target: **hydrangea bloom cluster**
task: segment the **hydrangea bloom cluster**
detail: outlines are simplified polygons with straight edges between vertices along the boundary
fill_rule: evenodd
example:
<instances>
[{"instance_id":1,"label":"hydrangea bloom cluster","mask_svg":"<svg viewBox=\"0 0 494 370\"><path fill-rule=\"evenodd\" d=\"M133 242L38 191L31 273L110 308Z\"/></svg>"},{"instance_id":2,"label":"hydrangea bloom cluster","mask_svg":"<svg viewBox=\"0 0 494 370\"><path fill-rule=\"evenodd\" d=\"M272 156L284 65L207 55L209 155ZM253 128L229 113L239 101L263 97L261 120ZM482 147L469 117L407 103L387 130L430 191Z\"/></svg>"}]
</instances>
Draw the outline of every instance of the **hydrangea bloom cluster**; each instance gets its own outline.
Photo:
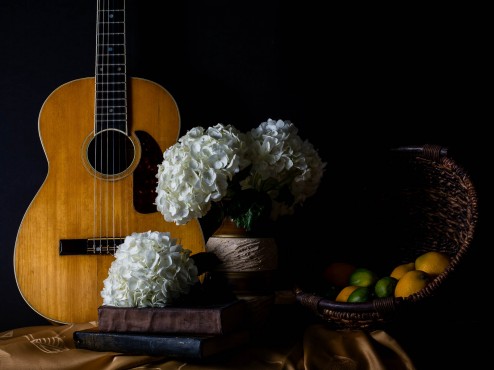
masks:
<instances>
[{"instance_id":1,"label":"hydrangea bloom cluster","mask_svg":"<svg viewBox=\"0 0 494 370\"><path fill-rule=\"evenodd\" d=\"M174 302L180 297L189 293L192 286L198 282L198 271L193 259L189 258L191 251L183 248L173 239L168 232L153 232L149 231L142 233L134 233L126 237L124 243L119 246L115 254L115 259L110 266L108 276L104 281L104 286L101 292L104 305L127 307L162 307Z\"/></svg>"},{"instance_id":2,"label":"hydrangea bloom cluster","mask_svg":"<svg viewBox=\"0 0 494 370\"><path fill-rule=\"evenodd\" d=\"M227 209L223 211L233 218L237 224L249 230L253 223L267 214L273 219L285 214L293 214L295 206L302 203L316 192L322 177L325 165L310 142L300 139L297 128L289 121L269 119L244 135L231 125L226 126L219 124L206 130L201 127L197 127L189 131L174 145L165 151L163 162L159 166L156 205L166 220L180 225L187 223L190 219L203 217L210 210L212 202L219 203Z\"/></svg>"},{"instance_id":3,"label":"hydrangea bloom cluster","mask_svg":"<svg viewBox=\"0 0 494 370\"><path fill-rule=\"evenodd\" d=\"M196 127L188 131L177 143L166 150L163 155L163 161L158 167L157 179L158 177L156 204L158 211L162 213L166 221L174 222L178 225L185 224L194 218L199 218L205 215L209 210L212 202L218 201L226 195L229 183L234 174L238 172L249 164L245 157L246 145L244 135L231 125L218 124L207 129Z\"/></svg>"},{"instance_id":4,"label":"hydrangea bloom cluster","mask_svg":"<svg viewBox=\"0 0 494 370\"><path fill-rule=\"evenodd\" d=\"M315 194L321 180L325 165L310 142L302 140L298 134L298 130L292 122L288 121L269 119L247 133L247 145L249 149L247 155L252 164L250 174L242 183L242 189L253 188L259 191L268 193L273 201L272 218L276 218L281 215L293 213L295 205L303 203L309 197Z\"/></svg>"}]
</instances>

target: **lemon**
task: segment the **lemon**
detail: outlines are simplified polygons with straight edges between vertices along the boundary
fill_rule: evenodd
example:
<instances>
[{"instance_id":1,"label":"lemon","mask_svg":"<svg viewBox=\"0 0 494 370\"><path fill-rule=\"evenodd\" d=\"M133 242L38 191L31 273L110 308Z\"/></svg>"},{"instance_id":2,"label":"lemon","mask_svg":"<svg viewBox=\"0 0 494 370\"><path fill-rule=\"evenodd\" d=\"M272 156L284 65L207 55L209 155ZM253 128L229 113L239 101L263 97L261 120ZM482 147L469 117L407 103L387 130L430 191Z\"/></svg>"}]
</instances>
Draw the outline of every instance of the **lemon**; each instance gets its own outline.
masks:
<instances>
[{"instance_id":1,"label":"lemon","mask_svg":"<svg viewBox=\"0 0 494 370\"><path fill-rule=\"evenodd\" d=\"M378 277L376 273L368 269L364 268L356 268L352 274L350 276L349 281L349 285L351 285L363 287L368 287L374 285L375 283L378 279Z\"/></svg>"},{"instance_id":2,"label":"lemon","mask_svg":"<svg viewBox=\"0 0 494 370\"><path fill-rule=\"evenodd\" d=\"M413 270L405 273L402 277L396 284L394 294L395 297L407 297L410 295L418 292L422 289L429 283L431 279L430 275L423 271L419 270Z\"/></svg>"},{"instance_id":3,"label":"lemon","mask_svg":"<svg viewBox=\"0 0 494 370\"><path fill-rule=\"evenodd\" d=\"M376 296L381 298L386 297L393 296L395 289L396 285L398 281L397 279L389 276L386 276L381 278L375 283L374 290Z\"/></svg>"},{"instance_id":4,"label":"lemon","mask_svg":"<svg viewBox=\"0 0 494 370\"><path fill-rule=\"evenodd\" d=\"M372 297L372 291L370 287L357 287L349 296L347 300L347 302L365 302L369 301Z\"/></svg>"},{"instance_id":5,"label":"lemon","mask_svg":"<svg viewBox=\"0 0 494 370\"><path fill-rule=\"evenodd\" d=\"M356 268L356 266L352 264L344 262L333 262L327 266L324 270L323 275L324 279L332 285L340 287L344 287L348 285L350 275Z\"/></svg>"},{"instance_id":6,"label":"lemon","mask_svg":"<svg viewBox=\"0 0 494 370\"><path fill-rule=\"evenodd\" d=\"M336 295L335 301L340 302L347 302L347 301L349 297L358 287L356 286L347 286L343 288L337 296Z\"/></svg>"},{"instance_id":7,"label":"lemon","mask_svg":"<svg viewBox=\"0 0 494 370\"><path fill-rule=\"evenodd\" d=\"M390 277L394 278L398 280L407 272L415 269L415 263L413 262L409 262L411 263L406 263L396 266L392 271L390 275Z\"/></svg>"},{"instance_id":8,"label":"lemon","mask_svg":"<svg viewBox=\"0 0 494 370\"><path fill-rule=\"evenodd\" d=\"M445 271L450 262L450 258L446 254L436 251L430 251L423 254L416 258L415 263L415 267L417 270L421 270L433 276L438 275Z\"/></svg>"}]
</instances>

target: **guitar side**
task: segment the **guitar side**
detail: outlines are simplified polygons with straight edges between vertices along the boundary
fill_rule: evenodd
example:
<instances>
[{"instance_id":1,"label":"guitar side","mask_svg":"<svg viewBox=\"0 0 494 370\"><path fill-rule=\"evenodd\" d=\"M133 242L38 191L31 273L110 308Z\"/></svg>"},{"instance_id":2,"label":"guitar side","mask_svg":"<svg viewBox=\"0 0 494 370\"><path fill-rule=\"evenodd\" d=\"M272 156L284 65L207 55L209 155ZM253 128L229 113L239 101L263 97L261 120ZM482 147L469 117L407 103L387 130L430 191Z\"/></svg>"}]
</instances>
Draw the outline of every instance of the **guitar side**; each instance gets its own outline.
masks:
<instances>
[{"instance_id":1,"label":"guitar side","mask_svg":"<svg viewBox=\"0 0 494 370\"><path fill-rule=\"evenodd\" d=\"M111 254L82 254L60 255L60 240L90 239L100 236L118 235L124 237L134 232L157 231L167 231L185 247L195 253L204 251L205 240L199 222L195 220L180 226L165 221L159 212L141 213L135 209L133 197L134 183L132 174L113 180L98 181L87 167L84 156L84 147L88 137L94 132L94 100L95 78L85 78L69 82L59 87L46 100L39 114L39 134L48 163L48 172L45 180L26 211L18 231L14 253L14 271L17 284L23 298L32 309L50 321L57 323L71 323L97 321L97 308L102 304L101 291L110 266L114 258ZM136 132L145 131L154 139L162 151L176 142L180 128L180 117L175 101L167 91L159 85L145 79L129 78L129 110L130 134L139 149L140 144Z\"/></svg>"}]
</instances>

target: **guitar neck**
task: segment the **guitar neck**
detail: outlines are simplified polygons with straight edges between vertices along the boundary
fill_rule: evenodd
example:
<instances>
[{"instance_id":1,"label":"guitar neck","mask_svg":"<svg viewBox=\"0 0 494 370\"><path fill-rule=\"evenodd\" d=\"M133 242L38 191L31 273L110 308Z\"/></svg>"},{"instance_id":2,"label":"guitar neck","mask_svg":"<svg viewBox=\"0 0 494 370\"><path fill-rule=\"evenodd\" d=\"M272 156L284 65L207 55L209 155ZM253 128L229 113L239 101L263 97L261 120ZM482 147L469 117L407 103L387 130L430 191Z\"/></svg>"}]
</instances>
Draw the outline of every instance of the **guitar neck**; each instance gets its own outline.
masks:
<instances>
[{"instance_id":1,"label":"guitar neck","mask_svg":"<svg viewBox=\"0 0 494 370\"><path fill-rule=\"evenodd\" d=\"M117 130L127 134L127 88L126 65L125 0L98 0L97 7L96 50L96 61L95 70L96 88L95 111L95 134L110 129Z\"/></svg>"}]
</instances>

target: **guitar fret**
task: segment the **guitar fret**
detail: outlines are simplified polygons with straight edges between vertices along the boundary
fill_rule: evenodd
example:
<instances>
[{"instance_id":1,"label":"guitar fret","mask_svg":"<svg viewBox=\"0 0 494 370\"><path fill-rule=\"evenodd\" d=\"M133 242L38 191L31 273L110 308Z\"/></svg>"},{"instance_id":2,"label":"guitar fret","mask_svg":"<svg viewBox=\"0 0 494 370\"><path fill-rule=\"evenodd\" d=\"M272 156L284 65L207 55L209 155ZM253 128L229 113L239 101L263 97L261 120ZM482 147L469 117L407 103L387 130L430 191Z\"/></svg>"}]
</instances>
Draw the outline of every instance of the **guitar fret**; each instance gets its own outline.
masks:
<instances>
[{"instance_id":1,"label":"guitar fret","mask_svg":"<svg viewBox=\"0 0 494 370\"><path fill-rule=\"evenodd\" d=\"M105 56L109 55L116 56L124 56L125 54L125 49L124 45L110 44L105 44L108 45L118 45L116 46L109 47L105 46L100 46L98 49L98 56Z\"/></svg>"},{"instance_id":2,"label":"guitar fret","mask_svg":"<svg viewBox=\"0 0 494 370\"><path fill-rule=\"evenodd\" d=\"M125 81L100 81L102 82L97 81L97 85L102 86L108 86L123 85L125 88Z\"/></svg>"},{"instance_id":3,"label":"guitar fret","mask_svg":"<svg viewBox=\"0 0 494 370\"><path fill-rule=\"evenodd\" d=\"M126 117L127 119L127 114L126 112L122 112L122 113L117 112L115 113L98 113L96 114L96 118L102 120L104 119L109 120L120 120L125 121Z\"/></svg>"},{"instance_id":4,"label":"guitar fret","mask_svg":"<svg viewBox=\"0 0 494 370\"><path fill-rule=\"evenodd\" d=\"M100 103L104 103L97 106L97 110L106 109L108 109L107 108L116 110L121 108L124 109L126 108L126 105L124 104L105 104L108 101L105 101Z\"/></svg>"},{"instance_id":5,"label":"guitar fret","mask_svg":"<svg viewBox=\"0 0 494 370\"><path fill-rule=\"evenodd\" d=\"M125 93L126 91L125 86L127 85L124 83L105 83L101 82L96 84L98 85L96 86L98 90L97 92L111 92L116 94L121 93ZM121 88L120 89L116 89L117 85L121 85L122 86L117 86Z\"/></svg>"},{"instance_id":6,"label":"guitar fret","mask_svg":"<svg viewBox=\"0 0 494 370\"><path fill-rule=\"evenodd\" d=\"M124 29L126 25L122 22L104 22L99 24L98 29L98 34L102 35L109 34L123 34Z\"/></svg>"},{"instance_id":7,"label":"guitar fret","mask_svg":"<svg viewBox=\"0 0 494 370\"><path fill-rule=\"evenodd\" d=\"M109 110L107 111L116 112L126 112L126 105L101 105L96 108L97 112L104 111Z\"/></svg>"},{"instance_id":8,"label":"guitar fret","mask_svg":"<svg viewBox=\"0 0 494 370\"><path fill-rule=\"evenodd\" d=\"M122 36L125 34L124 29L125 28L124 24L114 24L110 25L107 25L105 29L100 27L97 31L98 39L99 41L100 37L111 36L115 35Z\"/></svg>"},{"instance_id":9,"label":"guitar fret","mask_svg":"<svg viewBox=\"0 0 494 370\"><path fill-rule=\"evenodd\" d=\"M125 58L124 54L107 54L101 55L100 53L97 57L97 64L99 65L103 64L112 65L118 65L125 64ZM106 57L110 55L112 56L111 60L102 58Z\"/></svg>"},{"instance_id":10,"label":"guitar fret","mask_svg":"<svg viewBox=\"0 0 494 370\"><path fill-rule=\"evenodd\" d=\"M110 94L108 93L117 94L124 94L121 97L123 100L125 97L126 90L117 90L119 91L112 90L101 90L97 91L97 93L106 94Z\"/></svg>"},{"instance_id":11,"label":"guitar fret","mask_svg":"<svg viewBox=\"0 0 494 370\"><path fill-rule=\"evenodd\" d=\"M127 92L123 89L119 90L112 89L114 88L108 89L100 88L99 90L98 88L97 94L98 92L105 93L121 94L125 94ZM104 86L109 87L114 87L110 84L107 84ZM98 84L99 87L102 84ZM124 98L124 96L121 97Z\"/></svg>"},{"instance_id":12,"label":"guitar fret","mask_svg":"<svg viewBox=\"0 0 494 370\"><path fill-rule=\"evenodd\" d=\"M96 111L99 112L103 112L108 111L113 113L118 112L126 112L126 105L101 105L97 107Z\"/></svg>"},{"instance_id":13,"label":"guitar fret","mask_svg":"<svg viewBox=\"0 0 494 370\"><path fill-rule=\"evenodd\" d=\"M125 76L126 69L125 66L123 66L119 64L114 64L116 65L107 65L103 66L103 65L97 67L97 69L99 73L96 74L96 77L107 75L121 75Z\"/></svg>"},{"instance_id":14,"label":"guitar fret","mask_svg":"<svg viewBox=\"0 0 494 370\"><path fill-rule=\"evenodd\" d=\"M127 116L126 114L97 114L96 117L101 120L104 119L105 123L106 122L110 121L113 122L119 121L124 122Z\"/></svg>"},{"instance_id":15,"label":"guitar fret","mask_svg":"<svg viewBox=\"0 0 494 370\"><path fill-rule=\"evenodd\" d=\"M107 11L105 12L100 12L99 17L99 25L105 25L117 23L119 24L123 24L124 22L123 18L125 17L125 13L122 11Z\"/></svg>"},{"instance_id":16,"label":"guitar fret","mask_svg":"<svg viewBox=\"0 0 494 370\"><path fill-rule=\"evenodd\" d=\"M97 55L101 57L109 56L113 56L120 57L118 56L123 56L126 54L120 53L108 53L110 54L104 53L100 53L102 54Z\"/></svg>"},{"instance_id":17,"label":"guitar fret","mask_svg":"<svg viewBox=\"0 0 494 370\"><path fill-rule=\"evenodd\" d=\"M99 106L127 106L126 102L126 98L125 94L121 94L120 98L108 98L109 92L103 92L99 95L104 95L100 97L97 97L96 101L96 105Z\"/></svg>"},{"instance_id":18,"label":"guitar fret","mask_svg":"<svg viewBox=\"0 0 494 370\"><path fill-rule=\"evenodd\" d=\"M100 38L106 36L123 36L121 37L125 36L125 34L124 32L98 32L98 38Z\"/></svg>"},{"instance_id":19,"label":"guitar fret","mask_svg":"<svg viewBox=\"0 0 494 370\"><path fill-rule=\"evenodd\" d=\"M97 82L102 83L125 83L126 81L126 75L119 72L116 73L101 73L96 75Z\"/></svg>"}]
</instances>

